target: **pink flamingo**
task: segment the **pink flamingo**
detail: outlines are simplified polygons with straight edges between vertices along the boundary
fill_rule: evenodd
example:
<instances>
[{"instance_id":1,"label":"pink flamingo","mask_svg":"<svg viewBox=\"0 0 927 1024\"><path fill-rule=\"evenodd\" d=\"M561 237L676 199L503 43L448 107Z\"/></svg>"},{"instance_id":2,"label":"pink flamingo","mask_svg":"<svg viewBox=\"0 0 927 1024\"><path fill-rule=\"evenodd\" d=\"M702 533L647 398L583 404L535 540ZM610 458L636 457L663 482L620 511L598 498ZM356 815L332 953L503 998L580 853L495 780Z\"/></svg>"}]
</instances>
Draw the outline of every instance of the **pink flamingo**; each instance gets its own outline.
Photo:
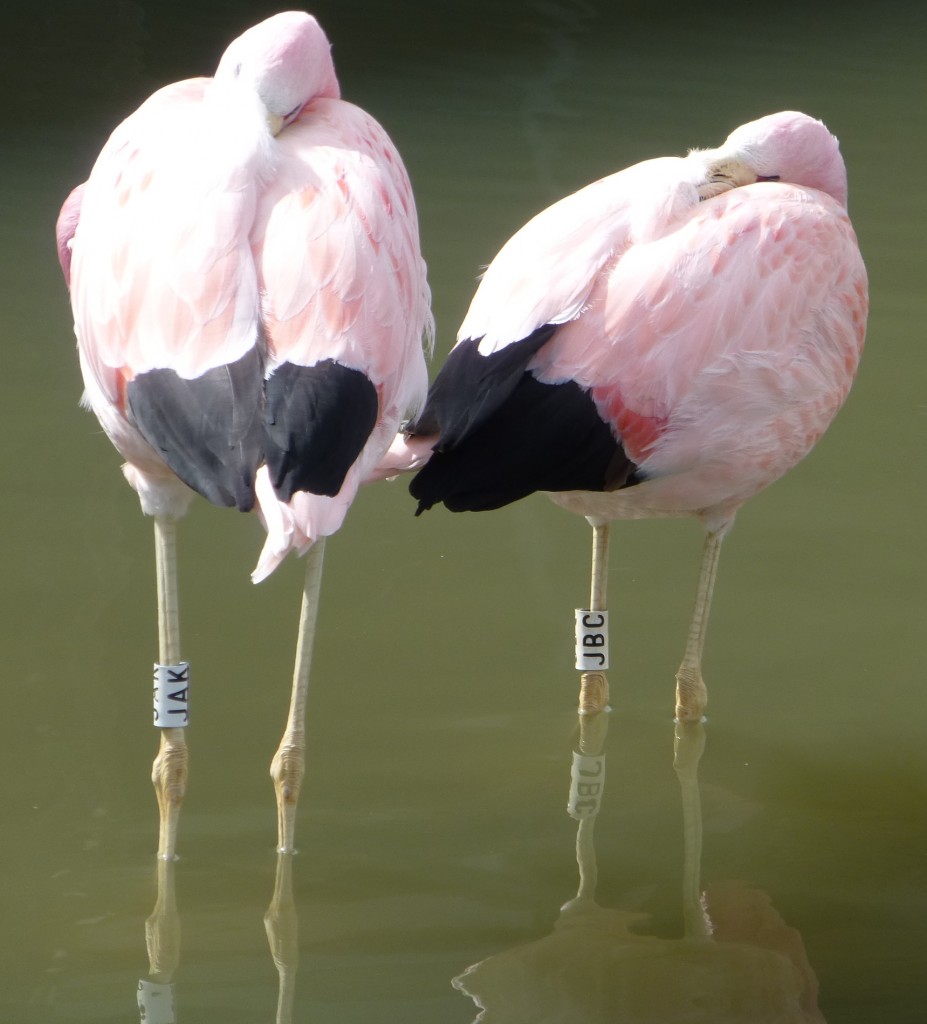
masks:
<instances>
[{"instance_id":1,"label":"pink flamingo","mask_svg":"<svg viewBox=\"0 0 927 1024\"><path fill-rule=\"evenodd\" d=\"M67 199L58 222L59 257L69 285L87 404L126 461L124 472L155 524L159 604L160 663L181 665L174 527L197 491L216 505L258 510L268 534L253 580L264 579L289 552L309 553L289 720L271 769L278 803L279 849L292 851L296 803L304 764L304 717L324 539L339 528L357 490L386 450L403 416L420 409L428 383L422 340L433 330L411 186L398 153L378 122L341 98L326 36L313 17L288 11L247 30L226 49L214 77L182 81L159 90L112 132L86 182ZM182 728L164 728L152 772L160 807L159 857L174 857L177 818L186 782L186 746Z\"/></svg>"},{"instance_id":2,"label":"pink flamingo","mask_svg":"<svg viewBox=\"0 0 927 1024\"><path fill-rule=\"evenodd\" d=\"M821 123L801 113L782 112L743 125L717 149L695 150L684 158L651 159L591 184L535 216L506 243L483 276L450 355L431 388L424 412L388 454L387 467L414 468L430 457L409 486L422 511L442 501L451 511L493 509L540 490L588 519L594 530L591 609L604 609L608 530L610 520L658 516L696 516L706 528L706 539L696 605L677 682L676 713L680 720L701 718L707 701L701 668L705 631L721 542L742 503L782 475L806 455L828 426L850 390L863 345L868 302L866 273L847 213L846 172L837 141ZM602 674L589 673L597 692L589 697L590 710L604 706L608 687Z\"/></svg>"}]
</instances>

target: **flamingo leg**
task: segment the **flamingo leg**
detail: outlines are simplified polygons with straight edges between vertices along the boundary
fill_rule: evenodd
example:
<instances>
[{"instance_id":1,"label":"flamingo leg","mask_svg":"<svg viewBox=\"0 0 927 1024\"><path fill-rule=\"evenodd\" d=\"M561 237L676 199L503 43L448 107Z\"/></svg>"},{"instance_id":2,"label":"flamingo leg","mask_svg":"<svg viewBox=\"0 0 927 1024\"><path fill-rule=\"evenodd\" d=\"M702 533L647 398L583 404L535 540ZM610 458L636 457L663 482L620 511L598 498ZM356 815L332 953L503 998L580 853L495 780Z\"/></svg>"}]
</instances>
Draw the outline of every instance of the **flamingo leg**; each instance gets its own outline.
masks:
<instances>
[{"instance_id":1,"label":"flamingo leg","mask_svg":"<svg viewBox=\"0 0 927 1024\"><path fill-rule=\"evenodd\" d=\"M607 609L607 578L609 550L610 522L593 524L593 537L590 610L598 611Z\"/></svg>"},{"instance_id":2,"label":"flamingo leg","mask_svg":"<svg viewBox=\"0 0 927 1024\"><path fill-rule=\"evenodd\" d=\"M174 859L178 819L186 785L188 756L184 727L160 729L160 746L152 767L152 779L158 800L160 816L158 858L165 860ZM176 520L161 515L154 518L159 628L159 660L162 665L177 665L180 660L180 641L176 543Z\"/></svg>"},{"instance_id":3,"label":"flamingo leg","mask_svg":"<svg viewBox=\"0 0 927 1024\"><path fill-rule=\"evenodd\" d=\"M592 551L591 589L589 611L607 611L607 580L610 525L608 521L601 522L592 521L593 538ZM579 706L579 714L594 714L603 710L608 706L609 692L608 680L604 672L583 672L581 676Z\"/></svg>"},{"instance_id":4,"label":"flamingo leg","mask_svg":"<svg viewBox=\"0 0 927 1024\"><path fill-rule=\"evenodd\" d=\"M684 657L676 676L676 720L681 721L696 721L702 719L707 702L707 691L702 677L701 664L707 626L722 540L726 529L706 531L701 569L694 611L689 630Z\"/></svg>"},{"instance_id":5,"label":"flamingo leg","mask_svg":"<svg viewBox=\"0 0 927 1024\"><path fill-rule=\"evenodd\" d=\"M270 772L275 788L278 812L278 853L294 853L295 819L300 788L305 766L305 722L308 687L317 616L324 555L324 538L320 538L313 543L308 552L291 698L287 723L278 749L272 760Z\"/></svg>"}]
</instances>

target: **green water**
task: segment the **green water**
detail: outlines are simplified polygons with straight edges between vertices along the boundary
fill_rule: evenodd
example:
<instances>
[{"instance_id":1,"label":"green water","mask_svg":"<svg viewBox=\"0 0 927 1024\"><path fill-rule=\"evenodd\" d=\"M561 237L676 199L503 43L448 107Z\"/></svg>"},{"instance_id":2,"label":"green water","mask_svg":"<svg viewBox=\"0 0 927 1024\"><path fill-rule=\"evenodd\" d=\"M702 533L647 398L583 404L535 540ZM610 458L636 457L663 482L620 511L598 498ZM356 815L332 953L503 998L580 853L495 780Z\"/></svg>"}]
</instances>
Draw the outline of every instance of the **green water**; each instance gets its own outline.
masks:
<instances>
[{"instance_id":1,"label":"green water","mask_svg":"<svg viewBox=\"0 0 927 1024\"><path fill-rule=\"evenodd\" d=\"M744 509L723 551L704 668L711 701L699 774L703 833L699 884L726 908L727 933L706 947L693 939L681 792L673 764L672 690L698 574L700 528L683 520L618 524L611 544L612 714L586 746L605 757L607 779L592 838L566 811L578 731L571 612L587 596L589 528L539 496L493 514L454 517L440 509L416 520L402 483L366 489L328 548L309 714L309 758L289 900L280 900L278 936L294 1021L316 1024L467 1024L485 1007L485 1024L798 1020L907 1024L924 1021L927 896L924 653L924 188L925 17L919 5L696 7L555 0L523 4L326 2L314 8L333 41L343 92L379 117L401 149L414 182L444 358L481 268L526 217L581 184L640 159L718 143L733 126L775 109L796 108L823 118L840 138L850 174L850 208L872 279L869 337L858 384L833 428L803 465ZM157 897L155 803L147 777L157 741L150 723L150 665L156 654L152 532L93 418L76 407L81 388L52 232L58 207L115 124L161 82L208 72L228 39L272 10L267 4L114 2L11 6L4 15L1 299L4 570L0 590L5 677L0 783L0 1021L97 1024L137 1019L136 986L151 970L144 929ZM262 541L257 521L198 503L180 528L183 648L194 669L190 783L174 876L161 875L162 899L173 885L177 911L157 918L162 973L182 1024L274 1020L280 983L261 921L275 889L275 811L267 767L284 722L303 568L293 561L256 589L247 581ZM785 979L804 991L806 1017L773 1017ZM685 1001L700 1001L702 1016L677 1016Z\"/></svg>"}]
</instances>

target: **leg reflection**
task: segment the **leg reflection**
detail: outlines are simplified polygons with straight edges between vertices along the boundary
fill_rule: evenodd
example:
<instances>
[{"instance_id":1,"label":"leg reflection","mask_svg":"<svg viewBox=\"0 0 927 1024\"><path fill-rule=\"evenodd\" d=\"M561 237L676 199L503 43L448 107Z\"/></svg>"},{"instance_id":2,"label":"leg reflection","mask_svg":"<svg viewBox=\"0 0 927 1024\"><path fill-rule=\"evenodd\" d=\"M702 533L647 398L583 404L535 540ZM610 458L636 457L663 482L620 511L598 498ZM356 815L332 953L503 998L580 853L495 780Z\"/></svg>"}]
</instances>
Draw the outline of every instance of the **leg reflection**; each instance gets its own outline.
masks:
<instances>
[{"instance_id":1,"label":"leg reflection","mask_svg":"<svg viewBox=\"0 0 927 1024\"><path fill-rule=\"evenodd\" d=\"M155 905L145 924L145 937L149 963L149 975L137 982L137 1001L142 1024L177 1024L175 992L175 978L180 965L181 929L175 886L175 860L157 861L157 893ZM264 917L264 923L271 954L278 973L276 1024L291 1024L293 1019L295 984L298 962L298 924L293 892L293 856L278 853L273 895Z\"/></svg>"},{"instance_id":2,"label":"leg reflection","mask_svg":"<svg viewBox=\"0 0 927 1024\"><path fill-rule=\"evenodd\" d=\"M712 931L710 920L705 910L701 889L702 815L698 776L698 767L705 745L705 731L701 721L676 721L674 736L674 768L680 785L683 826L683 873L682 896L684 935L689 938L710 936Z\"/></svg>"},{"instance_id":3,"label":"leg reflection","mask_svg":"<svg viewBox=\"0 0 927 1024\"><path fill-rule=\"evenodd\" d=\"M154 909L145 924L145 934L149 963L149 976L138 982L138 1006L142 1024L176 1024L174 977L180 961L180 919L177 905L174 878L175 860L158 860L157 865L157 895Z\"/></svg>"},{"instance_id":4,"label":"leg reflection","mask_svg":"<svg viewBox=\"0 0 927 1024\"><path fill-rule=\"evenodd\" d=\"M714 1024L825 1024L817 1004L817 984L798 932L787 925L764 892L741 882L717 882L702 892L702 813L698 769L705 745L705 730L700 721L677 722L674 737L674 766L680 788L682 808L682 935L649 934L649 915L629 909L603 907L595 900L600 870L594 843L594 827L602 828L607 715L579 716L580 742L572 757L569 814L577 822L576 851L579 884L576 896L561 907L550 933L497 953L467 968L452 984L480 1007L478 1020L503 1024L524 1024L528 1021L594 1024L677 1024L699 1022Z\"/></svg>"},{"instance_id":5,"label":"leg reflection","mask_svg":"<svg viewBox=\"0 0 927 1024\"><path fill-rule=\"evenodd\" d=\"M292 855L278 852L273 896L264 917L264 923L270 950L279 978L276 1024L288 1024L292 1021L295 992L295 982L299 956L298 945L298 921L293 892L292 872L294 859Z\"/></svg>"}]
</instances>

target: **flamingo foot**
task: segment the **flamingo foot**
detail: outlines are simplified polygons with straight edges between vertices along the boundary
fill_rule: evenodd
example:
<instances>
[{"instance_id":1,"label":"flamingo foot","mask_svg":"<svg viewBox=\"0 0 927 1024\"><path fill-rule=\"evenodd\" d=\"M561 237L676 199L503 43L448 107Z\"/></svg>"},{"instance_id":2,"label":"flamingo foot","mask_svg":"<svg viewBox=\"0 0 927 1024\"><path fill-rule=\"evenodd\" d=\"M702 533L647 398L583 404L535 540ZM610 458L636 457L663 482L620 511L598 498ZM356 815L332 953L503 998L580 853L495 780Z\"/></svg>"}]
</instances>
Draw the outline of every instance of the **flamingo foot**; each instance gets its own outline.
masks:
<instances>
[{"instance_id":1,"label":"flamingo foot","mask_svg":"<svg viewBox=\"0 0 927 1024\"><path fill-rule=\"evenodd\" d=\"M270 772L274 785L276 795L278 814L278 853L295 854L295 819L300 790L305 768L305 755L302 747L284 739L272 760Z\"/></svg>"},{"instance_id":2,"label":"flamingo foot","mask_svg":"<svg viewBox=\"0 0 927 1024\"><path fill-rule=\"evenodd\" d=\"M707 690L698 666L692 667L684 661L676 675L676 697L675 718L676 722L693 722L704 721L704 714L708 699Z\"/></svg>"},{"instance_id":3,"label":"flamingo foot","mask_svg":"<svg viewBox=\"0 0 927 1024\"><path fill-rule=\"evenodd\" d=\"M578 711L579 715L593 715L608 709L609 695L609 686L607 678L604 673L596 672L583 672L580 678L580 693Z\"/></svg>"},{"instance_id":4,"label":"flamingo foot","mask_svg":"<svg viewBox=\"0 0 927 1024\"><path fill-rule=\"evenodd\" d=\"M188 751L182 729L163 729L161 735L161 745L152 767L152 780L158 801L160 817L158 858L162 860L175 860L176 837L180 811L185 792L188 770Z\"/></svg>"}]
</instances>

